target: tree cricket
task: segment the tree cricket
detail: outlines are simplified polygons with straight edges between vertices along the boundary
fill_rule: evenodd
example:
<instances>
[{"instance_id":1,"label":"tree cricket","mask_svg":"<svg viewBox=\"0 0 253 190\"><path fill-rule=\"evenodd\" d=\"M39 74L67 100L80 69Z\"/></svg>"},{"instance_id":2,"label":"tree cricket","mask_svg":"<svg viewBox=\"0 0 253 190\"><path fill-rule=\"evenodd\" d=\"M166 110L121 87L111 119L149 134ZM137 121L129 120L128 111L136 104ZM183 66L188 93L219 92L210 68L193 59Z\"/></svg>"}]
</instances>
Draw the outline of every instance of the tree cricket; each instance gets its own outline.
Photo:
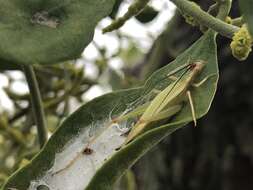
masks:
<instances>
[{"instance_id":1,"label":"tree cricket","mask_svg":"<svg viewBox=\"0 0 253 190\"><path fill-rule=\"evenodd\" d=\"M201 60L189 63L185 66L186 70L178 79L172 75L177 71L168 74L171 80L176 80L168 86L157 95L150 103L140 118L137 122L132 128L128 135L124 144L125 145L127 144L140 134L151 122L160 120L171 117L181 110L184 101L189 100L194 126L196 126L196 116L193 102L191 94L190 87L194 86L197 87L204 83L208 79L206 78L198 83L194 83L196 79L204 68L206 62ZM175 69L180 70L185 67Z\"/></svg>"},{"instance_id":2,"label":"tree cricket","mask_svg":"<svg viewBox=\"0 0 253 190\"><path fill-rule=\"evenodd\" d=\"M143 104L131 111L114 119L109 123L108 127L110 127L114 124L130 118L139 117L137 121L130 130L123 145L119 149L126 145L143 132L150 123L152 122L170 118L176 114L182 109L184 102L188 100L191 110L192 117L195 127L196 125L196 116L195 112L194 105L191 95L191 87L198 87L206 81L208 77L204 78L201 82L195 83L197 78L204 68L206 61L201 60L190 62L190 58L186 64L179 67L174 70L165 76L174 81L155 96L153 100ZM101 132L93 138L89 142L84 148L82 152L75 157L67 166L60 170L53 173L53 175L57 174L65 170L71 166L80 155L87 155L92 154L96 150L92 150L88 147L104 132ZM183 70L182 74L178 77L175 77L174 74ZM92 151L86 151L90 149Z\"/></svg>"}]
</instances>

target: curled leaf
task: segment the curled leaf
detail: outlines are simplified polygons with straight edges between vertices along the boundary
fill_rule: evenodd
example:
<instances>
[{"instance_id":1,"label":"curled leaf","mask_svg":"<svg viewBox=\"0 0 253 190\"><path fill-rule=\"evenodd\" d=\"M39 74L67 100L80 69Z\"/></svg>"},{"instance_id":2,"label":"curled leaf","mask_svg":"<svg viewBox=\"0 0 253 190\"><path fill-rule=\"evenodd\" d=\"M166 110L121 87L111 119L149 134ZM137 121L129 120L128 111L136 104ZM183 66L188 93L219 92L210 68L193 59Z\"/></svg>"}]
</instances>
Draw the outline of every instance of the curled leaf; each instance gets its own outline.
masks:
<instances>
[{"instance_id":1,"label":"curled leaf","mask_svg":"<svg viewBox=\"0 0 253 190\"><path fill-rule=\"evenodd\" d=\"M125 134L128 128L132 126L136 118L130 118L117 123L112 121L119 116L132 110L137 106L144 103L152 98L152 92L157 89L163 89L172 82L166 76L172 71L186 63L190 58L194 60L204 60L208 62L205 68L198 77L200 81L207 77L209 78L204 84L192 91L193 101L195 105L196 117L199 118L205 115L209 109L215 93L217 84L218 74L216 51L215 34L213 31L209 31L193 45L183 53L174 61L156 72L149 78L143 87L119 91L107 94L97 98L82 106L75 112L67 118L53 135L39 154L27 165L12 175L3 188L3 190L10 188L36 190L40 187L47 187L51 190L61 189L74 190L107 190L111 189L115 181L144 154L168 135L184 126L192 120L190 109L189 105L185 105L178 115L168 122L164 123L155 123L153 128L140 135L129 144L120 149L119 148L126 140Z\"/></svg>"}]
</instances>

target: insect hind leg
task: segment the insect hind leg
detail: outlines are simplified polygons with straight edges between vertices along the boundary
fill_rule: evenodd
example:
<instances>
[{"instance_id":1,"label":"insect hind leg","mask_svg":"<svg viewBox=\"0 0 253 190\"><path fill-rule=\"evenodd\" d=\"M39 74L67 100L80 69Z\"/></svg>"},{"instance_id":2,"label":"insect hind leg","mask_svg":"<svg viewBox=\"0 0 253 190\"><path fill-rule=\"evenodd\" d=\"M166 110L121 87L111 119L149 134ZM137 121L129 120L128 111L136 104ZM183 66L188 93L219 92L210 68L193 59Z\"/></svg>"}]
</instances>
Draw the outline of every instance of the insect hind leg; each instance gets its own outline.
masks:
<instances>
[{"instance_id":1,"label":"insect hind leg","mask_svg":"<svg viewBox=\"0 0 253 190\"><path fill-rule=\"evenodd\" d=\"M191 110L192 117L194 124L195 127L197 124L196 114L193 102L191 94L191 93L188 89L187 94L187 95L189 102Z\"/></svg>"}]
</instances>

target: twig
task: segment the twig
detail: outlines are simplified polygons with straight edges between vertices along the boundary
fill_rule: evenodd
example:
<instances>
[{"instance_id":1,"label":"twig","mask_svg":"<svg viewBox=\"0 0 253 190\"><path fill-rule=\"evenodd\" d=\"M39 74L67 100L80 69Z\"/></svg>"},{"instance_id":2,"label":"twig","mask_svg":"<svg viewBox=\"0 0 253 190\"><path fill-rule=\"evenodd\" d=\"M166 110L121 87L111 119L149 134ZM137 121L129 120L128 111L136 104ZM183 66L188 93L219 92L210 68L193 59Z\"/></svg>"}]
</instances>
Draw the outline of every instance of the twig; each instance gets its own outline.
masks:
<instances>
[{"instance_id":1,"label":"twig","mask_svg":"<svg viewBox=\"0 0 253 190\"><path fill-rule=\"evenodd\" d=\"M196 5L193 3L187 0L171 0L180 10L189 15L195 18L200 24L205 26L214 30L220 34L226 37L231 38L233 37L234 33L238 31L239 29L239 27L228 24L221 20L216 18L202 10ZM220 17L224 16L222 15L218 16Z\"/></svg>"},{"instance_id":2,"label":"twig","mask_svg":"<svg viewBox=\"0 0 253 190\"><path fill-rule=\"evenodd\" d=\"M47 132L45 116L43 108L43 106L39 89L35 74L32 66L28 65L24 65L23 67L27 82L29 87L31 100L34 117L37 128L40 147L43 147L47 140Z\"/></svg>"}]
</instances>

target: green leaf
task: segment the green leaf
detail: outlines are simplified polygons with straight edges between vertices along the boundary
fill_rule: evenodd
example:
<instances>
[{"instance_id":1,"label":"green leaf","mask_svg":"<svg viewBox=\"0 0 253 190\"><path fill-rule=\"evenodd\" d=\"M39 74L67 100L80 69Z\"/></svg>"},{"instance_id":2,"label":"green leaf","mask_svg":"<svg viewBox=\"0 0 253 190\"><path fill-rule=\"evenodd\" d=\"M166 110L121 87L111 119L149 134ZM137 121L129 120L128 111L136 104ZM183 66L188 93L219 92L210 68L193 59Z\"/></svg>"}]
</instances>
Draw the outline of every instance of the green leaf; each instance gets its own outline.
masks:
<instances>
[{"instance_id":1,"label":"green leaf","mask_svg":"<svg viewBox=\"0 0 253 190\"><path fill-rule=\"evenodd\" d=\"M0 71L13 70L20 70L23 68L19 65L14 63L10 63L5 61L2 61L0 58Z\"/></svg>"},{"instance_id":2,"label":"green leaf","mask_svg":"<svg viewBox=\"0 0 253 190\"><path fill-rule=\"evenodd\" d=\"M7 0L0 0L0 60L12 63L25 64L46 64L55 63L78 58L81 54L86 46L89 44L93 37L95 27L98 21L110 14L112 8L115 0Z\"/></svg>"},{"instance_id":3,"label":"green leaf","mask_svg":"<svg viewBox=\"0 0 253 190\"><path fill-rule=\"evenodd\" d=\"M114 182L144 154L168 135L187 124L192 120L190 109L187 104L173 120L166 124L157 123L155 127L147 131L130 143L119 150L116 149L121 146L125 139L122 131L117 127L128 126L132 124L125 120L119 125L110 124L111 119L123 113L130 108L137 102L154 90L152 89L163 88L172 81L163 79L171 71L186 63L190 58L194 60L203 60L208 62L205 68L198 78L200 80L210 76L206 82L199 87L192 90L193 99L196 111L197 119L206 114L209 109L215 93L218 77L217 57L216 53L215 32L209 31L174 61L156 72L151 76L143 87L139 88L119 91L107 94L97 98L82 106L74 113L67 118L53 135L41 152L25 167L21 169L11 176L5 185L3 189L13 188L35 190L38 186L48 185L50 189L87 190L107 190L111 189Z\"/></svg>"},{"instance_id":4,"label":"green leaf","mask_svg":"<svg viewBox=\"0 0 253 190\"><path fill-rule=\"evenodd\" d=\"M240 2L240 5L241 11L245 19L248 24L248 26L252 36L253 36L253 10L252 12L253 8L253 0L240 0L239 4Z\"/></svg>"}]
</instances>

